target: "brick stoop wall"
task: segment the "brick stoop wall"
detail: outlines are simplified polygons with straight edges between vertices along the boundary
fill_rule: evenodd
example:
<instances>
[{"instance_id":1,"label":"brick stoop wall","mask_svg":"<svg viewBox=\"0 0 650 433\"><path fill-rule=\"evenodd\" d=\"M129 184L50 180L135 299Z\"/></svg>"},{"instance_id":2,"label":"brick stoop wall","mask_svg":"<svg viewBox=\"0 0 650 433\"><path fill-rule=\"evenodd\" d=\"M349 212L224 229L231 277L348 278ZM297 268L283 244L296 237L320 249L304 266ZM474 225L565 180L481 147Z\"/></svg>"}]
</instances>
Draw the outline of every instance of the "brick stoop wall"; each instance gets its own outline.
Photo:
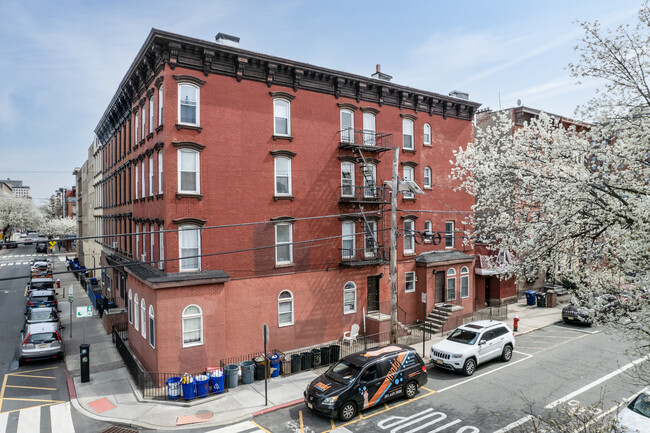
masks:
<instances>
[{"instance_id":1,"label":"brick stoop wall","mask_svg":"<svg viewBox=\"0 0 650 433\"><path fill-rule=\"evenodd\" d=\"M128 320L127 314L126 310L120 309L112 309L107 313L105 311L102 320L102 324L107 334L110 334L112 331L112 325L116 323L125 322L129 321Z\"/></svg>"}]
</instances>

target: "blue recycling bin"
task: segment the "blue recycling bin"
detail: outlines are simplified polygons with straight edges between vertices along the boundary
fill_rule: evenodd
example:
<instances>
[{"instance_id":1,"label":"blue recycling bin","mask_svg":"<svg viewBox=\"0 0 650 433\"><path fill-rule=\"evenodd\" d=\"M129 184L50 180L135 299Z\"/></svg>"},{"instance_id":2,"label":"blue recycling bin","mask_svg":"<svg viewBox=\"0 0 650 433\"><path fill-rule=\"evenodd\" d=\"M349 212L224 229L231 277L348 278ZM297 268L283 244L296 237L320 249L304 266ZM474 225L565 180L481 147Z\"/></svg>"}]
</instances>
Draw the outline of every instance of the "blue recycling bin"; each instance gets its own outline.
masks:
<instances>
[{"instance_id":1,"label":"blue recycling bin","mask_svg":"<svg viewBox=\"0 0 650 433\"><path fill-rule=\"evenodd\" d=\"M280 368L280 358L278 354L277 353L269 354L271 353L267 354L267 358L269 359L270 369L270 377L277 377L279 376Z\"/></svg>"},{"instance_id":2,"label":"blue recycling bin","mask_svg":"<svg viewBox=\"0 0 650 433\"><path fill-rule=\"evenodd\" d=\"M225 388L225 377L224 372L220 369L210 372L210 388L213 393L218 394L222 393Z\"/></svg>"},{"instance_id":3,"label":"blue recycling bin","mask_svg":"<svg viewBox=\"0 0 650 433\"><path fill-rule=\"evenodd\" d=\"M189 383L181 383L183 398L188 401L196 397L196 385L195 381L193 377L189 377Z\"/></svg>"},{"instance_id":4,"label":"blue recycling bin","mask_svg":"<svg viewBox=\"0 0 650 433\"><path fill-rule=\"evenodd\" d=\"M527 304L529 306L535 306L536 302L536 291L532 290L525 291Z\"/></svg>"},{"instance_id":5,"label":"blue recycling bin","mask_svg":"<svg viewBox=\"0 0 650 433\"><path fill-rule=\"evenodd\" d=\"M210 386L209 383L209 376L205 375L198 375L194 377L196 383L196 387L197 397L201 398L206 397L209 393Z\"/></svg>"},{"instance_id":6,"label":"blue recycling bin","mask_svg":"<svg viewBox=\"0 0 650 433\"><path fill-rule=\"evenodd\" d=\"M168 400L175 400L179 398L181 394L181 377L172 377L168 379L167 378L166 383L168 391Z\"/></svg>"}]
</instances>

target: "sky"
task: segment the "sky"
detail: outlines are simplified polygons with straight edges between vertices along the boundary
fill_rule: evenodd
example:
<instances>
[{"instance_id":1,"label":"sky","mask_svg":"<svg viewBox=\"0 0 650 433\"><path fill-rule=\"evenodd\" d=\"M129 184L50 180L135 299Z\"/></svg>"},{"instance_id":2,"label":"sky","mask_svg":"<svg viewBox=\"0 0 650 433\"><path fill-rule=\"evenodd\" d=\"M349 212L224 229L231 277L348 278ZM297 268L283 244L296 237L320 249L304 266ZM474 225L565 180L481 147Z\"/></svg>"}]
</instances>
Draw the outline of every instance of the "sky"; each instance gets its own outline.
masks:
<instances>
[{"instance_id":1,"label":"sky","mask_svg":"<svg viewBox=\"0 0 650 433\"><path fill-rule=\"evenodd\" d=\"M210 41L220 32L240 37L240 48L365 76L375 73L376 64L398 84L442 94L455 90L468 91L470 99L492 109L515 107L518 100L525 106L572 118L576 107L594 96L598 83L588 81L578 85L567 69L568 64L579 60L575 48L583 34L577 22L598 20L605 29L634 22L642 1L565 0L523 1L456 1L420 0L402 1L274 0L136 1L0 0L0 145L0 179L22 180L38 205L61 188L74 186L73 170L84 165L98 123L128 69L152 28Z\"/></svg>"}]
</instances>

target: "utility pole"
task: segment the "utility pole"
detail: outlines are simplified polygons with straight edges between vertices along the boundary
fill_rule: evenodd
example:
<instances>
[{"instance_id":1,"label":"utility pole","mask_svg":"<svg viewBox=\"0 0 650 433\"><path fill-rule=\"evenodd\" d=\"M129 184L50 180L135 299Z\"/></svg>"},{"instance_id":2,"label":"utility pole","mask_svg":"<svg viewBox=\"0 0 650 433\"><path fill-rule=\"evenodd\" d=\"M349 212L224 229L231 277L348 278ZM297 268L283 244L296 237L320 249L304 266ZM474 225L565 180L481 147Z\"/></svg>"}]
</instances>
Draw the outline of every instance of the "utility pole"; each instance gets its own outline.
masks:
<instances>
[{"instance_id":1,"label":"utility pole","mask_svg":"<svg viewBox=\"0 0 650 433\"><path fill-rule=\"evenodd\" d=\"M391 314L390 340L391 344L397 343L397 305L398 301L397 296L397 205L398 183L398 155L399 148L394 146L393 151L392 182L391 185L391 209L390 232L390 251L389 274L390 288L391 292L390 297Z\"/></svg>"}]
</instances>

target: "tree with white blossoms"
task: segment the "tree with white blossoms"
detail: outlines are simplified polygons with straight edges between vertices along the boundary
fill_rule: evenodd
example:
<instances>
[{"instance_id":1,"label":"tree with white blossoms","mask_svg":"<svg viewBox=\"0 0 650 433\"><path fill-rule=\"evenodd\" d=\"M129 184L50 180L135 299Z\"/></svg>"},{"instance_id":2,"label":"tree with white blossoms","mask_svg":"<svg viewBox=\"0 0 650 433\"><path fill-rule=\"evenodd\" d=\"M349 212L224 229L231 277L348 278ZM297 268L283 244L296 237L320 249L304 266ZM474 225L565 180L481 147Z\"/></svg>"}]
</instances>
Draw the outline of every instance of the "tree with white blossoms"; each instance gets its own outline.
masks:
<instances>
[{"instance_id":1,"label":"tree with white blossoms","mask_svg":"<svg viewBox=\"0 0 650 433\"><path fill-rule=\"evenodd\" d=\"M58 217L53 219L45 220L39 228L39 232L49 237L50 236L56 238L62 238L66 235L72 234L76 234L77 228L77 223L75 219L69 217L63 218Z\"/></svg>"},{"instance_id":2,"label":"tree with white blossoms","mask_svg":"<svg viewBox=\"0 0 650 433\"><path fill-rule=\"evenodd\" d=\"M11 197L0 197L0 230L2 230L4 240L9 240L14 229L22 230L27 229L35 229L40 225L42 218L40 211L34 205L31 199Z\"/></svg>"},{"instance_id":3,"label":"tree with white blossoms","mask_svg":"<svg viewBox=\"0 0 650 433\"><path fill-rule=\"evenodd\" d=\"M452 177L462 180L462 188L476 196L475 212L471 222L476 231L468 234L474 239L488 242L493 250L513 252L519 260L508 264L508 274L523 278L529 269L547 270L552 278L575 284L575 299L594 308L599 294L610 293L619 297L619 304L593 309L596 322L619 330L635 344L637 355L646 356L650 351L650 88L647 80L650 73L650 9L646 2L639 13L636 27L621 26L614 31L603 31L598 23L579 23L586 33L577 49L580 55L579 63L569 65L572 75L579 79L595 79L603 88L588 104L577 111L577 115L592 123L588 131L561 127L556 118L542 113L517 129L505 114L498 115L493 124L477 131L474 143L456 152L456 160L452 162ZM641 375L650 381L650 362L645 362Z\"/></svg>"}]
</instances>

